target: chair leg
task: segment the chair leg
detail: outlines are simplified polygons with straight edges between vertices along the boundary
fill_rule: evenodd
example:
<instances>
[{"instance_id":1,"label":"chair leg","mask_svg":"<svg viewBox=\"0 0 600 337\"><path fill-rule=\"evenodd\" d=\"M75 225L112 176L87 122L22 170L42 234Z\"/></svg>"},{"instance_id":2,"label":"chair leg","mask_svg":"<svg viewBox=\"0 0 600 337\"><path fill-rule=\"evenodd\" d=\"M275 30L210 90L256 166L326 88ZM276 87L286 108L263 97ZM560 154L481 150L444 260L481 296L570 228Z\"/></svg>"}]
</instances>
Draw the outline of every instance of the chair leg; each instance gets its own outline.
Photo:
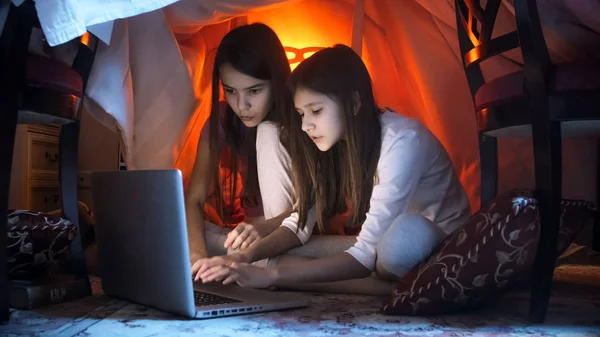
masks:
<instances>
[{"instance_id":1,"label":"chair leg","mask_svg":"<svg viewBox=\"0 0 600 337\"><path fill-rule=\"evenodd\" d=\"M532 283L529 319L532 323L544 323L550 298L557 251L557 246L560 218L560 206L562 190L562 163L560 122L552 122L533 130L536 194L539 204L540 223L541 231L536 255L532 272Z\"/></svg>"},{"instance_id":2,"label":"chair leg","mask_svg":"<svg viewBox=\"0 0 600 337\"><path fill-rule=\"evenodd\" d=\"M9 320L9 288L7 264L7 246L8 242L7 238L8 222L8 202L9 198L11 170L18 111L15 106L7 108L2 104L7 101L0 98L0 125L2 125L0 129L0 212L3 212L0 216L0 324L6 324ZM10 112L10 108L15 109Z\"/></svg>"},{"instance_id":3,"label":"chair leg","mask_svg":"<svg viewBox=\"0 0 600 337\"><path fill-rule=\"evenodd\" d=\"M600 210L595 213L593 229L592 245L592 249L597 252L600 252ZM598 142L597 177L597 192L596 190L597 196L596 207L600 209L600 141Z\"/></svg>"},{"instance_id":4,"label":"chair leg","mask_svg":"<svg viewBox=\"0 0 600 337\"><path fill-rule=\"evenodd\" d=\"M10 182L15 137L18 118L19 91L26 73L26 53L30 38L31 26L27 20L21 19L15 14L16 7L11 4L0 40L0 80L0 213L0 262L0 324L5 324L9 322L9 288L7 264L7 248L8 206Z\"/></svg>"},{"instance_id":5,"label":"chair leg","mask_svg":"<svg viewBox=\"0 0 600 337\"><path fill-rule=\"evenodd\" d=\"M483 134L479 134L480 169L481 175L481 207L491 201L497 195L498 177L498 164L497 141L496 137L488 136Z\"/></svg>"},{"instance_id":6,"label":"chair leg","mask_svg":"<svg viewBox=\"0 0 600 337\"><path fill-rule=\"evenodd\" d=\"M593 229L593 236L592 249L596 252L600 252L600 211L597 211L595 215Z\"/></svg>"},{"instance_id":7,"label":"chair leg","mask_svg":"<svg viewBox=\"0 0 600 337\"><path fill-rule=\"evenodd\" d=\"M63 125L61 129L59 141L59 171L62 199L62 204L65 218L71 221L77 227L77 234L71 244L72 260L75 273L77 278L85 280L87 285L87 295L91 295L91 290L83 247L81 227L79 222L77 188L78 160L78 146L80 126L80 122L76 121L71 123Z\"/></svg>"},{"instance_id":8,"label":"chair leg","mask_svg":"<svg viewBox=\"0 0 600 337\"><path fill-rule=\"evenodd\" d=\"M0 324L8 323L9 319L9 288L7 262L8 206L10 191L10 185L12 165L16 128L18 120L18 85L13 84L19 82L14 80L21 77L18 76L24 73L24 64L18 64L14 67L5 66L11 59L8 60L0 55L0 70L4 75L0 80L0 213L0 320Z\"/></svg>"}]
</instances>

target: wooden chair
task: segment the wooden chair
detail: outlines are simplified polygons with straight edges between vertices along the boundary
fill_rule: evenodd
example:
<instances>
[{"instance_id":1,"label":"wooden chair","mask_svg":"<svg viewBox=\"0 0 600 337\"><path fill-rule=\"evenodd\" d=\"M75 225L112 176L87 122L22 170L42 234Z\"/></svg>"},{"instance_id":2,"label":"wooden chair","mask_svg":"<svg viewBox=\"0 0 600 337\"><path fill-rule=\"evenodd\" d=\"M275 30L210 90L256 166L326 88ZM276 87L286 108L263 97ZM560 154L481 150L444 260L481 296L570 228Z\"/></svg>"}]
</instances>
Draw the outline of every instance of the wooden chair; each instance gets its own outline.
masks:
<instances>
[{"instance_id":1,"label":"wooden chair","mask_svg":"<svg viewBox=\"0 0 600 337\"><path fill-rule=\"evenodd\" d=\"M78 217L77 186L78 145L80 126L80 114L87 80L91 71L97 40L93 35L87 33L81 38L76 57L71 67L52 59L29 53L28 48L33 28L40 28L34 2L29 0L17 7L11 4L8 16L0 41L0 65L1 69L0 86L0 213L0 247L6 247L0 250L0 322L6 323L9 319L8 298L9 293L7 263L7 216L10 178L16 127L18 123L30 124L44 123L61 125L59 140L59 176L64 217L76 225L78 232L70 247L74 271L77 277L87 280L88 295L91 292L82 244Z\"/></svg>"},{"instance_id":2,"label":"wooden chair","mask_svg":"<svg viewBox=\"0 0 600 337\"><path fill-rule=\"evenodd\" d=\"M540 239L532 274L532 283L529 321L537 323L544 322L548 306L556 257L556 251L559 223L562 180L561 136L583 136L600 134L600 63L572 63L552 64L543 35L535 0L515 0L516 31L492 38L496 17L502 0L487 0L487 4L479 0L455 0L455 6L459 45L466 76L475 107L479 137L479 148L481 167L481 203L485 204L496 196L498 171L497 156L497 137L519 134L533 137L536 196L539 202L541 229ZM523 60L523 70L499 77L488 82L484 80L480 66L483 61L516 48L520 49ZM598 229L600 225L594 224L596 249L600 246Z\"/></svg>"}]
</instances>

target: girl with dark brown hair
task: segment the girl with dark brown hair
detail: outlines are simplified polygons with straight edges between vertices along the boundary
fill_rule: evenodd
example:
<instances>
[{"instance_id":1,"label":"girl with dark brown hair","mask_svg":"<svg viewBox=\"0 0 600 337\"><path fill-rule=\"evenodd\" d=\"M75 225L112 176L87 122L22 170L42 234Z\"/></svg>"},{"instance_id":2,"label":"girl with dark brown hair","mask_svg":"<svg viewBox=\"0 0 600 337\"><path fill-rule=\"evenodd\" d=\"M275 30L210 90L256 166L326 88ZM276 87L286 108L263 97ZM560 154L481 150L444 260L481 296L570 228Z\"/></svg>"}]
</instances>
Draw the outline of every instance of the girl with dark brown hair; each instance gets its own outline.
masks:
<instances>
[{"instance_id":1,"label":"girl with dark brown hair","mask_svg":"<svg viewBox=\"0 0 600 337\"><path fill-rule=\"evenodd\" d=\"M195 277L205 282L220 281L227 283L236 282L243 286L254 287L283 286L311 290L311 284L368 278L374 272L378 280L396 281L428 256L435 247L470 216L469 202L448 154L436 137L417 120L405 117L389 109L381 109L376 104L368 71L359 56L348 46L337 45L318 52L300 64L292 73L289 84L296 110L285 123L289 132L289 151L295 195L295 209L279 228L247 248L229 256L205 261ZM341 238L347 246L335 252L327 249L341 236L316 237L312 231L327 232L326 223L331 217L344 212L349 213L344 232L351 234ZM326 290L364 292L364 283L355 283L355 287L339 282ZM301 247L311 246L315 255L301 257ZM271 258L265 266L248 263ZM375 292L389 287L374 286ZM318 242L320 249L312 242Z\"/></svg>"},{"instance_id":2,"label":"girl with dark brown hair","mask_svg":"<svg viewBox=\"0 0 600 337\"><path fill-rule=\"evenodd\" d=\"M282 120L289 117L293 110L291 99L285 88L285 82L290 73L290 66L282 44L273 30L262 23L254 23L235 28L226 34L217 48L213 69L211 113L202 131L186 197L186 211L190 254L192 266L202 259L212 256L227 254L228 250L244 248L276 229L291 212L291 198L285 194L290 188L272 181L267 199L283 200L263 214L264 199L260 194L257 170L257 144L268 143L260 140L269 134L262 129L278 131L283 128ZM224 93L225 102L220 101L220 88ZM261 154L271 150L261 149Z\"/></svg>"}]
</instances>

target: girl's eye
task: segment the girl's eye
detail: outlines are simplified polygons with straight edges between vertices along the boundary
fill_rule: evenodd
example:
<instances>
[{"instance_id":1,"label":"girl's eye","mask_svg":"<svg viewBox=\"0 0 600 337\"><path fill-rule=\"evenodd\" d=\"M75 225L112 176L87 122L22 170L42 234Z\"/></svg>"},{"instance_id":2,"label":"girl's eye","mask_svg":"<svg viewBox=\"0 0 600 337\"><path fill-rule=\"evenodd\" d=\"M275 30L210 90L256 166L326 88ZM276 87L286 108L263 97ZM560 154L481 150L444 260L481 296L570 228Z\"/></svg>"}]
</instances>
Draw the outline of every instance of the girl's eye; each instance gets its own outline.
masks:
<instances>
[{"instance_id":1,"label":"girl's eye","mask_svg":"<svg viewBox=\"0 0 600 337\"><path fill-rule=\"evenodd\" d=\"M251 95L255 95L259 93L261 89L251 89L248 91Z\"/></svg>"},{"instance_id":2,"label":"girl's eye","mask_svg":"<svg viewBox=\"0 0 600 337\"><path fill-rule=\"evenodd\" d=\"M224 91L226 94L233 94L234 92L234 90L233 89L225 88Z\"/></svg>"},{"instance_id":3,"label":"girl's eye","mask_svg":"<svg viewBox=\"0 0 600 337\"><path fill-rule=\"evenodd\" d=\"M317 109L311 112L314 114L317 115L322 111L322 108L318 108L320 109Z\"/></svg>"}]
</instances>

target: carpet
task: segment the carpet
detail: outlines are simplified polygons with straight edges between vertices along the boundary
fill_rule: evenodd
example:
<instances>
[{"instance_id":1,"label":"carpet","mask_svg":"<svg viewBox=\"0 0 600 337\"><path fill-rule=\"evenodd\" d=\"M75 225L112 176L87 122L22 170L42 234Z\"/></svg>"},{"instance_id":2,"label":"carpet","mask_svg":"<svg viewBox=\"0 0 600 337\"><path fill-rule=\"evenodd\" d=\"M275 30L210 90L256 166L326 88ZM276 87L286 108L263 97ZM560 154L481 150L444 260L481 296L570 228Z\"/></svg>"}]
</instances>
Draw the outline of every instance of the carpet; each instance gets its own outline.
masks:
<instances>
[{"instance_id":1,"label":"carpet","mask_svg":"<svg viewBox=\"0 0 600 337\"><path fill-rule=\"evenodd\" d=\"M293 336L323 337L336 336L454 336L487 337L512 336L585 337L600 336L600 266L565 265L557 268L551 301L546 323L539 325L528 324L527 317L529 295L526 289L511 292L484 310L458 314L423 317L397 316L387 316L377 313L382 300L366 296L323 294L315 293L309 294L310 304L308 308L205 320L189 320L139 305L111 298L102 294L100 280L93 279L94 295L84 299L32 311L12 311L10 325L0 326L0 336L124 336L128 337L165 336L225 336L248 337Z\"/></svg>"}]
</instances>

